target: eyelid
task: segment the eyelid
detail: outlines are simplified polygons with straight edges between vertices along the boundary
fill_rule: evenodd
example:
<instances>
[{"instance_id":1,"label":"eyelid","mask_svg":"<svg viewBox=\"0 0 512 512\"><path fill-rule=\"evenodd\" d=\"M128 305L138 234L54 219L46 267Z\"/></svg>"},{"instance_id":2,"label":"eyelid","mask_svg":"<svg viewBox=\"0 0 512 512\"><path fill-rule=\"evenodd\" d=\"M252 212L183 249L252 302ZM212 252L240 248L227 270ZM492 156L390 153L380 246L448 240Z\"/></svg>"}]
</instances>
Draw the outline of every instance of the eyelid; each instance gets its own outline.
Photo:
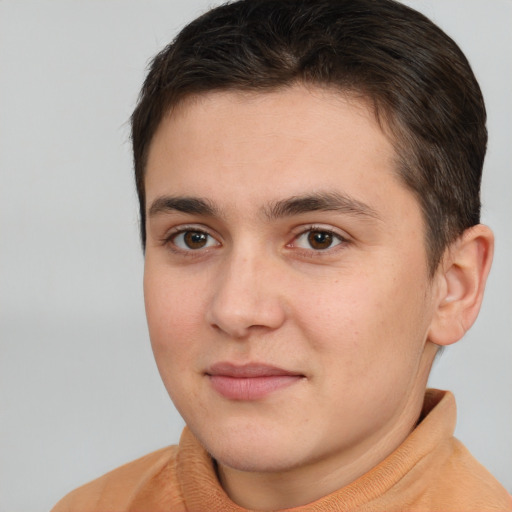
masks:
<instances>
[{"instance_id":1,"label":"eyelid","mask_svg":"<svg viewBox=\"0 0 512 512\"><path fill-rule=\"evenodd\" d=\"M292 232L295 238L301 235L310 231L321 231L331 233L341 239L350 240L350 235L346 232L329 224L315 223L310 224L302 224L294 228L293 228Z\"/></svg>"}]
</instances>

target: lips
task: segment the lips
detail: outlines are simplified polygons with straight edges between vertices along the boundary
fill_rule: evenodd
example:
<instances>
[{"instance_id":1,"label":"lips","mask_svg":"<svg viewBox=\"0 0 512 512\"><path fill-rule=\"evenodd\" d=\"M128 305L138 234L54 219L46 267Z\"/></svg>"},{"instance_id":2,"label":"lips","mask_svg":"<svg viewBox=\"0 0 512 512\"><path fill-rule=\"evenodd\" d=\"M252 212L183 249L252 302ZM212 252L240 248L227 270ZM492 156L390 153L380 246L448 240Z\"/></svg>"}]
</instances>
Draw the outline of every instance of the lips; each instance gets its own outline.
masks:
<instances>
[{"instance_id":1,"label":"lips","mask_svg":"<svg viewBox=\"0 0 512 512\"><path fill-rule=\"evenodd\" d=\"M248 401L262 399L268 395L299 382L306 377L302 374L265 364L256 364L236 365L231 363L223 362L212 365L207 371L206 374L213 389L218 393L224 397L231 400L243 400Z\"/></svg>"}]
</instances>

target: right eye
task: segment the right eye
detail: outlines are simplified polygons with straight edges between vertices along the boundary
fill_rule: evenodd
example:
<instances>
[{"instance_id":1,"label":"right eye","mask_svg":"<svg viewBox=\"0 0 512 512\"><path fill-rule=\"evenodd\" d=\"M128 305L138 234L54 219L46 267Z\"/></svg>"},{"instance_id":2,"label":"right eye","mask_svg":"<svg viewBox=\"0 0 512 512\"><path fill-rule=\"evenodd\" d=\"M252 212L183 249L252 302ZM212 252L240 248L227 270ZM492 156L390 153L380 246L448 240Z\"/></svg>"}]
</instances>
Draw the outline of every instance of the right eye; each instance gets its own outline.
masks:
<instances>
[{"instance_id":1,"label":"right eye","mask_svg":"<svg viewBox=\"0 0 512 512\"><path fill-rule=\"evenodd\" d=\"M186 251L192 251L216 246L221 245L213 237L204 231L196 230L184 230L173 235L170 239L173 244L180 249Z\"/></svg>"}]
</instances>

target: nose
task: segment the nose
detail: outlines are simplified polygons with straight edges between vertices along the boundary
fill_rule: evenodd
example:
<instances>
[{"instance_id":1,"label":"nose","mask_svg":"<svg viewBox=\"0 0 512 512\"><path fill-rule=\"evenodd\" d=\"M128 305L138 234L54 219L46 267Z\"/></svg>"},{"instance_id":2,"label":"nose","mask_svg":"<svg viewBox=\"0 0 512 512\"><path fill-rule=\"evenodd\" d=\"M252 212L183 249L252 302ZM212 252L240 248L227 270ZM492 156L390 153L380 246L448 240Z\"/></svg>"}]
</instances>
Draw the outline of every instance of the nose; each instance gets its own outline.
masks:
<instances>
[{"instance_id":1,"label":"nose","mask_svg":"<svg viewBox=\"0 0 512 512\"><path fill-rule=\"evenodd\" d=\"M207 312L207 320L209 324L233 338L242 339L257 331L271 331L279 328L285 320L285 312L277 265L272 263L271 258L264 255L256 256L235 255L222 263L223 267L215 278L215 287Z\"/></svg>"}]
</instances>

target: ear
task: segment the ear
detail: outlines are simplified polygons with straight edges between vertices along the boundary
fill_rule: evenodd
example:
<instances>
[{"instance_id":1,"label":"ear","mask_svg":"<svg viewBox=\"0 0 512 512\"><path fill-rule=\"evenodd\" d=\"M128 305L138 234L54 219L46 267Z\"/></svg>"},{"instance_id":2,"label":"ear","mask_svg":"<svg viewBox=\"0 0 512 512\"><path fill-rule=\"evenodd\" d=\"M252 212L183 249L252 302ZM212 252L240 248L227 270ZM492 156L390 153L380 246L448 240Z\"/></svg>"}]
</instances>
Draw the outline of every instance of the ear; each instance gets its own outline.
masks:
<instances>
[{"instance_id":1,"label":"ear","mask_svg":"<svg viewBox=\"0 0 512 512\"><path fill-rule=\"evenodd\" d=\"M434 279L437 285L437 293L435 299L435 309L432 322L429 329L428 339L438 345L449 345L461 339L477 318L482 302L486 282L491 266L494 248L494 237L492 231L486 226L479 224L468 229L447 249Z\"/></svg>"}]
</instances>

